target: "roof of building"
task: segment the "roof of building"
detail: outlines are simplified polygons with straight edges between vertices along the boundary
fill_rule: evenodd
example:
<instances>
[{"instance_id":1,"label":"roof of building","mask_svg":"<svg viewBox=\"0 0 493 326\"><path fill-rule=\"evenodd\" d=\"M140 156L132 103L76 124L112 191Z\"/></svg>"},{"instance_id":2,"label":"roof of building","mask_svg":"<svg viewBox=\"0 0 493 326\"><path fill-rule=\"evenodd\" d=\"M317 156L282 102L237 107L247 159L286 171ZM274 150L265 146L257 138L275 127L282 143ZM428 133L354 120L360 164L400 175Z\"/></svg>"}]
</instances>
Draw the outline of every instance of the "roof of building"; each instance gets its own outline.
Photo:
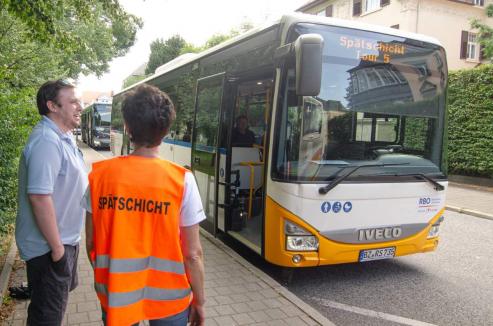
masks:
<instances>
[{"instance_id":1,"label":"roof of building","mask_svg":"<svg viewBox=\"0 0 493 326\"><path fill-rule=\"evenodd\" d=\"M325 2L327 2L327 0L312 0L314 1L309 1L294 11L298 12L302 12L306 10L316 6Z\"/></svg>"}]
</instances>

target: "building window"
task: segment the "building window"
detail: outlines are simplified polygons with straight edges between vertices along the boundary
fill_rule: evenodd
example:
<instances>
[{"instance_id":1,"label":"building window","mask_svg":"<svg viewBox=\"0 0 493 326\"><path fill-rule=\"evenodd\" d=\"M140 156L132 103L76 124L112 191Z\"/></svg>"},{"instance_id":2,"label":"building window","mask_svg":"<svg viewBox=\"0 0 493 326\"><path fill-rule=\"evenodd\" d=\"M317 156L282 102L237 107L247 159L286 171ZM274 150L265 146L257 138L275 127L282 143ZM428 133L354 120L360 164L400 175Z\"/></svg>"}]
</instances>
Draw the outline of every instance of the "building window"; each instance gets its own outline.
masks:
<instances>
[{"instance_id":1,"label":"building window","mask_svg":"<svg viewBox=\"0 0 493 326\"><path fill-rule=\"evenodd\" d=\"M484 6L484 0L474 0L473 3L475 6Z\"/></svg>"},{"instance_id":2,"label":"building window","mask_svg":"<svg viewBox=\"0 0 493 326\"><path fill-rule=\"evenodd\" d=\"M483 58L482 54L483 48L480 44L476 33L466 31L462 31L461 40L461 47L460 58L472 61L480 62Z\"/></svg>"},{"instance_id":3,"label":"building window","mask_svg":"<svg viewBox=\"0 0 493 326\"><path fill-rule=\"evenodd\" d=\"M367 13L378 10L379 9L390 4L390 0L353 0L353 16L358 16L362 14Z\"/></svg>"},{"instance_id":4,"label":"building window","mask_svg":"<svg viewBox=\"0 0 493 326\"><path fill-rule=\"evenodd\" d=\"M333 5L330 5L326 7L325 12L325 16L328 17L333 17Z\"/></svg>"},{"instance_id":5,"label":"building window","mask_svg":"<svg viewBox=\"0 0 493 326\"><path fill-rule=\"evenodd\" d=\"M364 3L364 12L368 12L376 10L380 8L380 0L365 0Z\"/></svg>"},{"instance_id":6,"label":"building window","mask_svg":"<svg viewBox=\"0 0 493 326\"><path fill-rule=\"evenodd\" d=\"M333 17L333 5L330 5L325 8L326 9L321 10L315 14L318 16Z\"/></svg>"},{"instance_id":7,"label":"building window","mask_svg":"<svg viewBox=\"0 0 493 326\"><path fill-rule=\"evenodd\" d=\"M477 41L477 35L474 33L468 33L467 53L466 58L470 60L478 60L479 58L479 45Z\"/></svg>"}]
</instances>

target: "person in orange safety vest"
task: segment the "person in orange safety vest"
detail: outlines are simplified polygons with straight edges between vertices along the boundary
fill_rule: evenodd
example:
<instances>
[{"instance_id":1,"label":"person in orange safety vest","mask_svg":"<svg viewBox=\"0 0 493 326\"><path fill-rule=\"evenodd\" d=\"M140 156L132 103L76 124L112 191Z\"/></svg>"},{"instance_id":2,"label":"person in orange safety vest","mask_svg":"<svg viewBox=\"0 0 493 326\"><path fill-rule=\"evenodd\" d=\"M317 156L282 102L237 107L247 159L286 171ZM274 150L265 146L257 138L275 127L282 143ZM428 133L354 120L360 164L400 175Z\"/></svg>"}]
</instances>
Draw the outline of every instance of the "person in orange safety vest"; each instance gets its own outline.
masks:
<instances>
[{"instance_id":1,"label":"person in orange safety vest","mask_svg":"<svg viewBox=\"0 0 493 326\"><path fill-rule=\"evenodd\" d=\"M193 325L204 325L204 270L198 223L205 218L197 186L193 174L181 166L159 158L159 146L175 117L174 107L168 95L153 86L145 84L128 93L122 104L123 119L135 149L131 154L94 163L83 204L88 211L86 221L86 243L88 255L94 270L95 289L103 310L103 322L107 325L132 325L148 319L151 325L186 325L188 320Z\"/></svg>"}]
</instances>

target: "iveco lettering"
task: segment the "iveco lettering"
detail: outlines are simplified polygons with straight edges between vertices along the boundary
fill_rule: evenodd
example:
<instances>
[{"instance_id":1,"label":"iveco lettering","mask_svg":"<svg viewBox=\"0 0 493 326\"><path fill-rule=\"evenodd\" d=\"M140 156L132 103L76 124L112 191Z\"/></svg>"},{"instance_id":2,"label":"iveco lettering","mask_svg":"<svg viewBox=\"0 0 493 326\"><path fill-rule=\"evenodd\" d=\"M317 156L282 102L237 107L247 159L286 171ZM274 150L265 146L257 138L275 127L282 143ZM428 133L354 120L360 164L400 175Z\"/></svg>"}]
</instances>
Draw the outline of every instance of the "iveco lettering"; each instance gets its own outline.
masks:
<instances>
[{"instance_id":1,"label":"iveco lettering","mask_svg":"<svg viewBox=\"0 0 493 326\"><path fill-rule=\"evenodd\" d=\"M369 241L376 240L382 241L383 240L395 239L399 238L402 234L402 229L398 227L388 227L386 228L378 228L362 230L359 231L359 240L365 240Z\"/></svg>"}]
</instances>

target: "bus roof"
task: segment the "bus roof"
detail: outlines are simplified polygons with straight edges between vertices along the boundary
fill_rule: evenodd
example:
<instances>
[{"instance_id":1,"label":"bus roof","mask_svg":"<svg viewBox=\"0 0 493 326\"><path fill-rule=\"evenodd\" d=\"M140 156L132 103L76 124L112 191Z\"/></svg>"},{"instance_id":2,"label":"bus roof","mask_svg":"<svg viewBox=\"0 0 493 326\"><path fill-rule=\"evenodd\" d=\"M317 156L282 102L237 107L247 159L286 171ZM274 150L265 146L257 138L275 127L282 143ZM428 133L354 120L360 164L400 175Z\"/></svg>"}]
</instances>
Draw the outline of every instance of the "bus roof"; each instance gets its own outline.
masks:
<instances>
[{"instance_id":1,"label":"bus roof","mask_svg":"<svg viewBox=\"0 0 493 326\"><path fill-rule=\"evenodd\" d=\"M406 38L412 39L442 46L440 42L435 38L430 36L414 33L377 25L363 23L355 21L298 13L285 14L279 18L268 22L261 26L252 29L246 32L199 53L188 55L183 55L168 62L159 67L154 74L141 81L126 88L115 94L116 95L120 94L138 85L146 82L178 68L199 60L213 53L218 52L242 41L252 36L281 23L287 26L299 23L311 23L342 27L369 31ZM287 29L284 29L284 33L287 33Z\"/></svg>"},{"instance_id":2,"label":"bus roof","mask_svg":"<svg viewBox=\"0 0 493 326\"><path fill-rule=\"evenodd\" d=\"M99 101L95 101L83 108L85 109L82 110L86 110L86 109L91 107L95 105L112 105L112 101L111 99L109 100Z\"/></svg>"}]
</instances>

